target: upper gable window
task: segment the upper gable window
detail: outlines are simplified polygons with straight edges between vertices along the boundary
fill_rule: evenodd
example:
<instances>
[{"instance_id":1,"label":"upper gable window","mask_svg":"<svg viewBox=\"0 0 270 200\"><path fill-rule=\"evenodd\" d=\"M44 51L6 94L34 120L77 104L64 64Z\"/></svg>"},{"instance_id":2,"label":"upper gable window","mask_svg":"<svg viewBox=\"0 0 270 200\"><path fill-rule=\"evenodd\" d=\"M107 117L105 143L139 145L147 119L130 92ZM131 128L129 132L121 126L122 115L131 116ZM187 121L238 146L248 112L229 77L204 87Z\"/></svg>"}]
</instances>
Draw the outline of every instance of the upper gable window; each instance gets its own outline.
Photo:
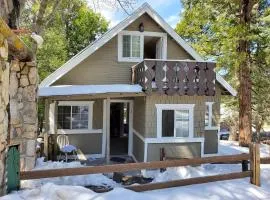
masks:
<instances>
[{"instance_id":1,"label":"upper gable window","mask_svg":"<svg viewBox=\"0 0 270 200\"><path fill-rule=\"evenodd\" d=\"M123 35L122 39L123 41L122 50L123 54L122 54L124 58L140 58L140 36Z\"/></svg>"},{"instance_id":2,"label":"upper gable window","mask_svg":"<svg viewBox=\"0 0 270 200\"><path fill-rule=\"evenodd\" d=\"M142 60L143 58L143 36L136 34L119 34L118 39L118 60L121 61L134 62L138 62Z\"/></svg>"}]
</instances>

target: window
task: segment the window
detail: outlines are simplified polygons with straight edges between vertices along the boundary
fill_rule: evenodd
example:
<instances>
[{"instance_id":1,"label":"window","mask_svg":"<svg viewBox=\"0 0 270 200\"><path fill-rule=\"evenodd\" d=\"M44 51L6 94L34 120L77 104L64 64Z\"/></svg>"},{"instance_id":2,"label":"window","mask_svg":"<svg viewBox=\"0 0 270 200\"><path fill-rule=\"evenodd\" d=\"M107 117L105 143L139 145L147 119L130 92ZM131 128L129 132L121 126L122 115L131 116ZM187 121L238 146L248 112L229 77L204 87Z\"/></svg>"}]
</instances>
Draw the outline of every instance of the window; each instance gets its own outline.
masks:
<instances>
[{"instance_id":1,"label":"window","mask_svg":"<svg viewBox=\"0 0 270 200\"><path fill-rule=\"evenodd\" d=\"M140 33L139 33L132 31L125 31L123 32L118 34L118 61L131 62L139 62L143 60L143 44L144 36Z\"/></svg>"},{"instance_id":2,"label":"window","mask_svg":"<svg viewBox=\"0 0 270 200\"><path fill-rule=\"evenodd\" d=\"M121 62L141 62L144 58L148 58L148 56L150 56L149 58L153 58L166 59L167 57L167 34L162 32L151 32L143 31L145 32L134 31L122 30L118 35L118 61ZM149 49L148 50L147 53L151 55L144 54L146 53L145 48ZM157 57L156 52L158 50L159 53Z\"/></svg>"},{"instance_id":3,"label":"window","mask_svg":"<svg viewBox=\"0 0 270 200\"><path fill-rule=\"evenodd\" d=\"M157 127L158 137L171 137L184 138L188 138L193 137L193 112L194 104L158 104L156 105L157 109Z\"/></svg>"},{"instance_id":4,"label":"window","mask_svg":"<svg viewBox=\"0 0 270 200\"><path fill-rule=\"evenodd\" d=\"M215 120L213 116L213 106L214 102L206 102L205 105L205 129L217 129Z\"/></svg>"},{"instance_id":5,"label":"window","mask_svg":"<svg viewBox=\"0 0 270 200\"><path fill-rule=\"evenodd\" d=\"M120 43L118 45L120 46L121 50L119 53L121 54L119 58L122 61L136 61L142 60L142 54L143 36L137 35L127 34L124 35L120 35L118 39L119 39Z\"/></svg>"},{"instance_id":6,"label":"window","mask_svg":"<svg viewBox=\"0 0 270 200\"><path fill-rule=\"evenodd\" d=\"M57 128L60 129L78 130L81 129L92 129L92 121L91 123L92 117L92 110L93 102L59 102L58 109Z\"/></svg>"},{"instance_id":7,"label":"window","mask_svg":"<svg viewBox=\"0 0 270 200\"><path fill-rule=\"evenodd\" d=\"M123 38L123 45L122 54L124 58L140 58L140 36L123 35L122 40Z\"/></svg>"}]
</instances>

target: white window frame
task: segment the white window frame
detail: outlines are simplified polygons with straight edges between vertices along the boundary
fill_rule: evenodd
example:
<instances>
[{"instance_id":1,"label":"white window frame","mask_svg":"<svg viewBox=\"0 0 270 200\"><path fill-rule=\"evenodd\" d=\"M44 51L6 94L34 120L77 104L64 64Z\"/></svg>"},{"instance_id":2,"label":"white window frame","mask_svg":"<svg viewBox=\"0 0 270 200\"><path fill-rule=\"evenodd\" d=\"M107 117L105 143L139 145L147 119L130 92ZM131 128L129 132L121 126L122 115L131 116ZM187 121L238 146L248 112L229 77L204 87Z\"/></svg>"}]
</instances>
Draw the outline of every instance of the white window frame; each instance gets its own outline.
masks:
<instances>
[{"instance_id":1,"label":"white window frame","mask_svg":"<svg viewBox=\"0 0 270 200\"><path fill-rule=\"evenodd\" d=\"M88 128L86 129L57 129L58 134L63 134L84 133L98 133L101 131L99 130L94 131L92 128L93 114L93 107L94 101L59 101L58 106L88 106ZM55 125L58 126L58 124ZM58 123L57 121L56 123ZM58 116L58 113L57 114Z\"/></svg>"},{"instance_id":2,"label":"white window frame","mask_svg":"<svg viewBox=\"0 0 270 200\"><path fill-rule=\"evenodd\" d=\"M121 31L118 35L118 61L121 62L139 62L143 61L144 55L144 36L150 36L163 38L163 47L162 54L163 58L161 59L167 59L167 33L159 32L149 32L145 31L143 32L135 31L131 31L123 30L125 31ZM129 57L123 57L123 35L138 36L140 36L140 56L139 58ZM131 47L132 49L132 44L131 43ZM131 51L131 56L132 54L132 50Z\"/></svg>"},{"instance_id":3,"label":"white window frame","mask_svg":"<svg viewBox=\"0 0 270 200\"><path fill-rule=\"evenodd\" d=\"M207 105L209 109L208 122L208 126L205 126L205 130L218 130L218 127L212 125L213 115L213 104L216 102L205 102L205 106L206 104L205 108L205 110ZM205 111L206 113L206 110Z\"/></svg>"},{"instance_id":4,"label":"white window frame","mask_svg":"<svg viewBox=\"0 0 270 200\"><path fill-rule=\"evenodd\" d=\"M157 138L180 138L187 139L194 138L194 110L195 104L156 104L157 112ZM174 127L174 137L162 137L162 111L164 110L188 110L189 112L189 136L187 137L176 137L176 132Z\"/></svg>"}]
</instances>

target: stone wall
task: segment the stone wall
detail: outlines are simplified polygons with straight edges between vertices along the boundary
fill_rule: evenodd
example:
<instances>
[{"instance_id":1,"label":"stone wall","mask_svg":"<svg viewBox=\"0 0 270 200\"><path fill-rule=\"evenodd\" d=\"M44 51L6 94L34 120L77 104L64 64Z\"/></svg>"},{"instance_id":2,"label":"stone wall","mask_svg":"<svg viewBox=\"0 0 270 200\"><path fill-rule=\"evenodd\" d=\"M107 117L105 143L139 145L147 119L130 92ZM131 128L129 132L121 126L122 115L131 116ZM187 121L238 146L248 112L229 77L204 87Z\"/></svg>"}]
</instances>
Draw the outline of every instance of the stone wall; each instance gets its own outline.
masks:
<instances>
[{"instance_id":1,"label":"stone wall","mask_svg":"<svg viewBox=\"0 0 270 200\"><path fill-rule=\"evenodd\" d=\"M38 77L36 62L22 62L15 60L10 61L10 58L14 55L8 55L9 53L8 49L9 45L4 35L0 32L0 196L5 194L5 160L8 149L8 145L20 145L21 170L30 170L35 166L36 152L37 122L38 124L37 115L37 99Z\"/></svg>"},{"instance_id":2,"label":"stone wall","mask_svg":"<svg viewBox=\"0 0 270 200\"><path fill-rule=\"evenodd\" d=\"M5 160L7 147L8 131L8 114L7 109L9 101L9 96L8 92L9 86L9 65L7 61L8 55L8 47L7 42L1 34L0 35L0 196L2 196L5 192L4 182L5 180L4 176L5 172L4 170L5 168Z\"/></svg>"},{"instance_id":3,"label":"stone wall","mask_svg":"<svg viewBox=\"0 0 270 200\"><path fill-rule=\"evenodd\" d=\"M36 64L33 62L21 62L14 60L10 62L10 85L9 89L10 103L10 144L20 144L21 162L21 170L29 170L33 168L35 163L35 151L36 147L37 127L38 120L37 119L37 92L38 78Z\"/></svg>"}]
</instances>

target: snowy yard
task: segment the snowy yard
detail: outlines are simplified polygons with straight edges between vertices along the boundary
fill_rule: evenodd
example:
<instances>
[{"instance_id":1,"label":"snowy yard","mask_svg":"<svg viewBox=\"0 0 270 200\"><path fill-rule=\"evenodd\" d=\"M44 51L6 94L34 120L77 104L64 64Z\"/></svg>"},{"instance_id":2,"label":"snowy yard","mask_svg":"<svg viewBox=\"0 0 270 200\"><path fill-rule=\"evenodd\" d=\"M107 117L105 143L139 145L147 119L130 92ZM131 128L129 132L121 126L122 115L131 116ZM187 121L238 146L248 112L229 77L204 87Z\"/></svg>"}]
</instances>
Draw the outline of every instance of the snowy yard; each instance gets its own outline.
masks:
<instances>
[{"instance_id":1,"label":"snowy yard","mask_svg":"<svg viewBox=\"0 0 270 200\"><path fill-rule=\"evenodd\" d=\"M59 200L88 199L102 200L115 199L132 199L137 200L144 199L153 200L151 199L174 200L183 199L187 200L192 199L206 199L210 200L229 199L270 199L270 165L261 165L261 175L262 187L257 187L249 183L249 178L235 180L223 181L211 183L180 187L139 193L124 189L118 184L108 177L101 174L88 175L53 178L36 180L22 181L22 188L33 188L31 189L26 189L9 195L2 198L3 200L40 199L55 199ZM149 171L145 174L154 178L153 182L160 182L172 180L227 173L241 171L241 164L206 164L198 167L184 167L170 168L162 174L157 170L153 171ZM244 153L248 153L248 148L239 147L236 142L221 141L219 154L224 155ZM79 167L82 165L78 162L67 163L47 162L39 160L35 169L35 170L44 169L70 167ZM108 185L114 188L112 191L100 194L80 186L85 186L87 185ZM269 146L265 145L261 145L261 157L270 156Z\"/></svg>"}]
</instances>

